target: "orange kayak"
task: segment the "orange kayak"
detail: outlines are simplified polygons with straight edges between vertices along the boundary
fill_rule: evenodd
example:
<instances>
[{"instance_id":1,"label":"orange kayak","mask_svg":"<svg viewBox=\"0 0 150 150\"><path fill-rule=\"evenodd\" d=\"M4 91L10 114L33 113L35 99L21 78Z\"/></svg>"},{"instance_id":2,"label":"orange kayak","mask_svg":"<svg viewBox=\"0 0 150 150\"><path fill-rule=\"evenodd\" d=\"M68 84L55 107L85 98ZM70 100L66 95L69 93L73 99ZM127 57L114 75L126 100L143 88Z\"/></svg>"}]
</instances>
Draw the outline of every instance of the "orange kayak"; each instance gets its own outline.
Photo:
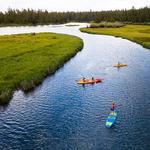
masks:
<instances>
[{"instance_id":1,"label":"orange kayak","mask_svg":"<svg viewBox=\"0 0 150 150\"><path fill-rule=\"evenodd\" d=\"M118 68L122 67L126 67L128 65L126 64L117 64L112 67L118 67Z\"/></svg>"},{"instance_id":2,"label":"orange kayak","mask_svg":"<svg viewBox=\"0 0 150 150\"><path fill-rule=\"evenodd\" d=\"M93 84L102 82L102 79L93 79L95 80L90 79L86 79L84 80L82 79L76 82L79 84Z\"/></svg>"}]
</instances>

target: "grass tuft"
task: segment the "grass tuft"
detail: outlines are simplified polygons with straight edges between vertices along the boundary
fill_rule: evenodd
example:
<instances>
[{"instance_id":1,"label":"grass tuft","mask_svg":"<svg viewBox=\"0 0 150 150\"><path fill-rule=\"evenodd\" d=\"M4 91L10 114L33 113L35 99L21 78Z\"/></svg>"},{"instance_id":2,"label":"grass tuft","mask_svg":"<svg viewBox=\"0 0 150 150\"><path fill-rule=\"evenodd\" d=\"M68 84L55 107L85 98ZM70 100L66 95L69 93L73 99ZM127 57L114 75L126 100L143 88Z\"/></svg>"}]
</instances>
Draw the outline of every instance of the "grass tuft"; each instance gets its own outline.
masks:
<instances>
[{"instance_id":1,"label":"grass tuft","mask_svg":"<svg viewBox=\"0 0 150 150\"><path fill-rule=\"evenodd\" d=\"M23 91L27 92L33 89L42 82L42 78L40 78L36 77L38 78L33 78L30 80L29 81L25 80L21 82L20 87Z\"/></svg>"},{"instance_id":2,"label":"grass tuft","mask_svg":"<svg viewBox=\"0 0 150 150\"><path fill-rule=\"evenodd\" d=\"M6 91L2 91L0 94L0 104L3 105L9 104L8 103L9 101L12 97L13 91L9 90L4 90Z\"/></svg>"},{"instance_id":3,"label":"grass tuft","mask_svg":"<svg viewBox=\"0 0 150 150\"><path fill-rule=\"evenodd\" d=\"M35 36L37 34L35 33L31 33L32 36Z\"/></svg>"}]
</instances>

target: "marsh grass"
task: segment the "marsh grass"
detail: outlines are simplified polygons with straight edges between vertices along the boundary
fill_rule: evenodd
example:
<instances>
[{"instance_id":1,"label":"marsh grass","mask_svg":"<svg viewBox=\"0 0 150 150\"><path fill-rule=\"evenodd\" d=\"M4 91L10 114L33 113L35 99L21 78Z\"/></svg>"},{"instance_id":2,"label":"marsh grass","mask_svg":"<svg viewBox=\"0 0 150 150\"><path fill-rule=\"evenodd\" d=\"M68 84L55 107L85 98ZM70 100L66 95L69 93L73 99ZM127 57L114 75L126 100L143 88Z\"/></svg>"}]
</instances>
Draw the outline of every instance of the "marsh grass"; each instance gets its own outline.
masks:
<instances>
[{"instance_id":1,"label":"marsh grass","mask_svg":"<svg viewBox=\"0 0 150 150\"><path fill-rule=\"evenodd\" d=\"M0 36L0 71L1 69L0 76L0 104L8 103L13 93L17 89L21 89L27 92L33 89L42 82L45 77L54 73L59 68L79 51L83 48L83 42L80 38L73 36L65 35L61 34L47 33L33 33L29 34L25 34L6 36Z\"/></svg>"},{"instance_id":2,"label":"marsh grass","mask_svg":"<svg viewBox=\"0 0 150 150\"><path fill-rule=\"evenodd\" d=\"M143 47L148 48L150 49L150 25L128 25L118 28L81 28L80 31L93 34L111 35L113 36L120 37L127 39L142 45Z\"/></svg>"},{"instance_id":3,"label":"marsh grass","mask_svg":"<svg viewBox=\"0 0 150 150\"><path fill-rule=\"evenodd\" d=\"M3 105L7 104L9 100L10 99L11 99L13 92L13 91L9 89L10 90L3 90L0 95L0 104Z\"/></svg>"},{"instance_id":4,"label":"marsh grass","mask_svg":"<svg viewBox=\"0 0 150 150\"><path fill-rule=\"evenodd\" d=\"M92 23L90 24L90 28L119 28L124 26L126 25L120 22L101 22L99 23Z\"/></svg>"}]
</instances>

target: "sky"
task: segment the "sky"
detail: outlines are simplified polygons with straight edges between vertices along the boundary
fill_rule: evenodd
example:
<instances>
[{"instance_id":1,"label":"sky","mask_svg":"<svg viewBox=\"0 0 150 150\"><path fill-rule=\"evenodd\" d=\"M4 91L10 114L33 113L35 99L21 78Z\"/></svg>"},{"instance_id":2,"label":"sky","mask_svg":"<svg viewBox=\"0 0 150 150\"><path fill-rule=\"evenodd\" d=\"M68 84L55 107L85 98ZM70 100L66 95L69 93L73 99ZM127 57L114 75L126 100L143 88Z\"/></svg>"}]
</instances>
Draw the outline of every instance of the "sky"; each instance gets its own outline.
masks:
<instances>
[{"instance_id":1,"label":"sky","mask_svg":"<svg viewBox=\"0 0 150 150\"><path fill-rule=\"evenodd\" d=\"M87 11L91 10L94 11L94 10L98 11L105 10L124 9L124 8L129 9L133 6L136 8L144 7L146 6L150 6L150 0L0 0L0 11L5 11L9 8L18 9L25 9L29 8L36 9L36 10L39 9L51 11Z\"/></svg>"}]
</instances>

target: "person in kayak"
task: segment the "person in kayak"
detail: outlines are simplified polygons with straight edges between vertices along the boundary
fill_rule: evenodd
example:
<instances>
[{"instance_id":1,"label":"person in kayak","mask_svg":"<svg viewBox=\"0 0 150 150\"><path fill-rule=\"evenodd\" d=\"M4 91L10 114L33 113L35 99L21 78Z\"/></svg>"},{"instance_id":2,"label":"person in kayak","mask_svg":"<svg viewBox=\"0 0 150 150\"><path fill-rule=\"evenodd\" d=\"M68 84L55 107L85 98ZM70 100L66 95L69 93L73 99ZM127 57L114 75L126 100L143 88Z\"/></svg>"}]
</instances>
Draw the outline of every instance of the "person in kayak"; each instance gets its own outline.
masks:
<instances>
[{"instance_id":1,"label":"person in kayak","mask_svg":"<svg viewBox=\"0 0 150 150\"><path fill-rule=\"evenodd\" d=\"M94 81L94 77L92 77L92 81Z\"/></svg>"},{"instance_id":2,"label":"person in kayak","mask_svg":"<svg viewBox=\"0 0 150 150\"><path fill-rule=\"evenodd\" d=\"M82 80L84 81L82 82L85 82L86 78L84 76Z\"/></svg>"},{"instance_id":3,"label":"person in kayak","mask_svg":"<svg viewBox=\"0 0 150 150\"><path fill-rule=\"evenodd\" d=\"M112 103L111 110L114 111L116 107L116 103L113 101Z\"/></svg>"}]
</instances>

